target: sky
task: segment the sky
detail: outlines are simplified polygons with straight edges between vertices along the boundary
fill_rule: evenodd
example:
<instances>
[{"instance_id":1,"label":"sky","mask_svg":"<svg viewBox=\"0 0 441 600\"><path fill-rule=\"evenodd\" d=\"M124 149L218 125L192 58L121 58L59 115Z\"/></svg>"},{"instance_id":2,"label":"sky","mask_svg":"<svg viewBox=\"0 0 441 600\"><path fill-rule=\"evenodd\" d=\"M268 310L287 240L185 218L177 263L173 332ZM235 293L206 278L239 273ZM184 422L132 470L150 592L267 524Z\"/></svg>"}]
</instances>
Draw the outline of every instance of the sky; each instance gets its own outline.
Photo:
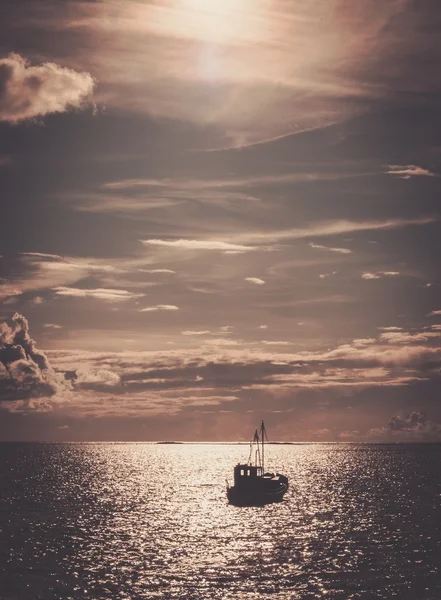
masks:
<instances>
[{"instance_id":1,"label":"sky","mask_svg":"<svg viewBox=\"0 0 441 600\"><path fill-rule=\"evenodd\" d=\"M441 441L441 79L441 13L435 0L128 0L3 0L0 32L0 440L146 440L230 441L248 439L263 418L271 440L353 442Z\"/></svg>"}]
</instances>

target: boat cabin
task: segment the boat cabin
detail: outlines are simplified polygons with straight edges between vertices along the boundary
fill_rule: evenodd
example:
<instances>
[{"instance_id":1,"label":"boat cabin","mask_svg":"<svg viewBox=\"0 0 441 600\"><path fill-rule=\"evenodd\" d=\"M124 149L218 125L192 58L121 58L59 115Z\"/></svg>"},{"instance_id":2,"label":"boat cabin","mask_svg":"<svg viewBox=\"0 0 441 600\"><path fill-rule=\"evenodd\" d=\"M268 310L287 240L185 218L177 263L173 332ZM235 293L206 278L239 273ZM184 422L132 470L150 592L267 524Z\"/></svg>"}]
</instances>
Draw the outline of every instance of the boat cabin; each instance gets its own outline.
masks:
<instances>
[{"instance_id":1,"label":"boat cabin","mask_svg":"<svg viewBox=\"0 0 441 600\"><path fill-rule=\"evenodd\" d=\"M263 476L263 469L259 466L255 466L247 464L237 464L234 469L234 482L235 486L245 485L249 483L254 479L254 480Z\"/></svg>"}]
</instances>

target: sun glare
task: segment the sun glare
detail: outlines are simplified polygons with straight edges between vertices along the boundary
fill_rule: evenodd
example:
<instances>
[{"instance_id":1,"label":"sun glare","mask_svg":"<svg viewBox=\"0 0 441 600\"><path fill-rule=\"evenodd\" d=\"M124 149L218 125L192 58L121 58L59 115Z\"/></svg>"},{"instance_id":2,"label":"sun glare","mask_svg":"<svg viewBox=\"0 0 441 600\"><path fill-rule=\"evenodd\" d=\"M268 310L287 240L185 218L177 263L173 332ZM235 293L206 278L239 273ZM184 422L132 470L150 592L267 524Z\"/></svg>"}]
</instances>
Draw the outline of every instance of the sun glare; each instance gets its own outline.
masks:
<instances>
[{"instance_id":1,"label":"sun glare","mask_svg":"<svg viewBox=\"0 0 441 600\"><path fill-rule=\"evenodd\" d=\"M240 42L242 38L255 37L253 13L256 8L256 0L177 0L174 5L180 20L180 27L191 36L204 41L222 44L232 41ZM253 27L249 22L253 20Z\"/></svg>"}]
</instances>

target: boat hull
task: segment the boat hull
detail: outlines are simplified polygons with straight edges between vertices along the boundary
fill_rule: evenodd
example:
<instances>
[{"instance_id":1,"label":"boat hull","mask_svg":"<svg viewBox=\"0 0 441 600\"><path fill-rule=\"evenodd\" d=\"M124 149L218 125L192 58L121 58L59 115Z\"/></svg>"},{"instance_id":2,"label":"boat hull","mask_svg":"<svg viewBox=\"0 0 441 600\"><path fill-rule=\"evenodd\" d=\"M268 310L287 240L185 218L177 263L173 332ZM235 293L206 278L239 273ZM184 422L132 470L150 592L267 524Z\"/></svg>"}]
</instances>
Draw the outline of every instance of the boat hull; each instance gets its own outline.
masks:
<instances>
[{"instance_id":1,"label":"boat hull","mask_svg":"<svg viewBox=\"0 0 441 600\"><path fill-rule=\"evenodd\" d=\"M287 484L281 483L276 487L272 487L272 489L244 489L234 486L227 488L227 497L230 504L237 506L260 506L272 503L281 502L288 489Z\"/></svg>"}]
</instances>

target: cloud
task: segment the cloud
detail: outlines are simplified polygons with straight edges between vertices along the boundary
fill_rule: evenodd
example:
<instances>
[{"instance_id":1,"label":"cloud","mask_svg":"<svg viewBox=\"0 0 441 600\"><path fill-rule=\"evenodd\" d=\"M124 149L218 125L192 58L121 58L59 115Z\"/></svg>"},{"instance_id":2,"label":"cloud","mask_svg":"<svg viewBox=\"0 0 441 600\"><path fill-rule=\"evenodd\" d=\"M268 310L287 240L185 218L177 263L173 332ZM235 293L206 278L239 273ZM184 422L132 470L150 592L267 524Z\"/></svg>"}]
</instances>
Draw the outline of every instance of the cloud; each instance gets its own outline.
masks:
<instances>
[{"instance_id":1,"label":"cloud","mask_svg":"<svg viewBox=\"0 0 441 600\"><path fill-rule=\"evenodd\" d=\"M101 368L93 371L80 369L76 370L74 380L75 388L95 389L99 386L104 386L111 387L120 384L120 376L113 371Z\"/></svg>"},{"instance_id":2,"label":"cloud","mask_svg":"<svg viewBox=\"0 0 441 600\"><path fill-rule=\"evenodd\" d=\"M431 332L418 333L414 333L414 334L402 331L401 332L391 331L380 334L380 339L389 343L394 344L404 344L422 342L427 342L431 338L436 338L441 337L441 333Z\"/></svg>"},{"instance_id":3,"label":"cloud","mask_svg":"<svg viewBox=\"0 0 441 600\"><path fill-rule=\"evenodd\" d=\"M389 271L380 271L376 272L366 272L362 273L361 278L365 280L369 280L380 279L384 277L390 277L399 276L401 272Z\"/></svg>"},{"instance_id":4,"label":"cloud","mask_svg":"<svg viewBox=\"0 0 441 600\"><path fill-rule=\"evenodd\" d=\"M427 423L427 419L424 413L418 412L413 412L405 417L395 416L391 417L388 426L390 430L394 431L406 429L413 429L425 427Z\"/></svg>"},{"instance_id":5,"label":"cloud","mask_svg":"<svg viewBox=\"0 0 441 600\"><path fill-rule=\"evenodd\" d=\"M181 332L181 334L185 336L193 336L210 335L212 332L209 330L186 330Z\"/></svg>"},{"instance_id":6,"label":"cloud","mask_svg":"<svg viewBox=\"0 0 441 600\"><path fill-rule=\"evenodd\" d=\"M230 243L222 241L206 240L188 240L184 239L172 240L148 239L150 240L142 240L142 243L146 245L167 247L188 250L200 250L235 251L240 251L242 252L254 250L254 248L247 246Z\"/></svg>"},{"instance_id":7,"label":"cloud","mask_svg":"<svg viewBox=\"0 0 441 600\"><path fill-rule=\"evenodd\" d=\"M204 344L207 346L214 346L218 347L225 346L239 346L240 344L239 340L234 340L226 338L213 338L205 341Z\"/></svg>"},{"instance_id":8,"label":"cloud","mask_svg":"<svg viewBox=\"0 0 441 600\"><path fill-rule=\"evenodd\" d=\"M179 307L172 305L161 304L159 305L151 306L140 309L140 312L145 312L164 311L174 311L179 310Z\"/></svg>"},{"instance_id":9,"label":"cloud","mask_svg":"<svg viewBox=\"0 0 441 600\"><path fill-rule=\"evenodd\" d=\"M376 339L374 338L356 338L358 339L354 339L352 343L354 347L363 347L372 344L376 343Z\"/></svg>"},{"instance_id":10,"label":"cloud","mask_svg":"<svg viewBox=\"0 0 441 600\"><path fill-rule=\"evenodd\" d=\"M257 232L247 231L234 236L234 242L251 243L264 243L287 240L294 240L322 236L331 236L365 231L382 230L399 229L411 226L418 226L431 224L439 221L439 216L429 216L427 217L417 217L409 219L398 218L373 221L332 220L319 222L315 222L310 225L303 228L270 231L266 232L259 231Z\"/></svg>"},{"instance_id":11,"label":"cloud","mask_svg":"<svg viewBox=\"0 0 441 600\"><path fill-rule=\"evenodd\" d=\"M153 274L174 274L177 272L176 271L168 269L161 269L157 268L159 269L140 269L140 272L143 272Z\"/></svg>"},{"instance_id":12,"label":"cloud","mask_svg":"<svg viewBox=\"0 0 441 600\"><path fill-rule=\"evenodd\" d=\"M15 313L11 320L0 324L0 401L5 403L4 407L18 411L35 410L45 412L52 410L52 404L45 402L34 402L35 399L49 398L67 391L71 388L61 375L57 374L51 366L45 353L38 349L34 340L30 337L28 321L22 314Z\"/></svg>"},{"instance_id":13,"label":"cloud","mask_svg":"<svg viewBox=\"0 0 441 600\"><path fill-rule=\"evenodd\" d=\"M430 312L427 316L441 316L441 310L434 310Z\"/></svg>"},{"instance_id":14,"label":"cloud","mask_svg":"<svg viewBox=\"0 0 441 600\"><path fill-rule=\"evenodd\" d=\"M81 108L92 93L94 86L94 80L89 73L75 71L50 62L43 63L35 66L30 65L26 59L17 54L11 54L6 58L0 59L0 120L16 123L25 120L44 116L54 113L62 113L71 108Z\"/></svg>"},{"instance_id":15,"label":"cloud","mask_svg":"<svg viewBox=\"0 0 441 600\"><path fill-rule=\"evenodd\" d=\"M112 302L118 302L136 299L144 296L144 294L134 293L126 290L118 289L107 289L103 288L91 289L86 289L60 286L53 289L58 296L66 297L87 298L92 298Z\"/></svg>"},{"instance_id":16,"label":"cloud","mask_svg":"<svg viewBox=\"0 0 441 600\"><path fill-rule=\"evenodd\" d=\"M401 327L393 326L390 326L386 327L378 327L379 330L386 331L402 331L403 328Z\"/></svg>"},{"instance_id":17,"label":"cloud","mask_svg":"<svg viewBox=\"0 0 441 600\"><path fill-rule=\"evenodd\" d=\"M44 325L45 328L60 329L62 329L62 326L56 324L48 323Z\"/></svg>"},{"instance_id":18,"label":"cloud","mask_svg":"<svg viewBox=\"0 0 441 600\"><path fill-rule=\"evenodd\" d=\"M167 196L176 197L180 196L185 199L191 199L195 192L202 191L206 193L217 189L222 190L226 188L251 188L255 187L260 189L265 186L271 186L279 184L287 184L301 182L311 182L325 180L336 180L355 177L360 174L321 171L312 172L294 172L275 174L257 174L244 177L217 179L169 179L163 180L141 179L125 179L108 182L101 186L107 190L132 190L138 188L152 189L157 194L161 194L161 189L166 190ZM245 196L237 196L242 199L256 200L256 198Z\"/></svg>"},{"instance_id":19,"label":"cloud","mask_svg":"<svg viewBox=\"0 0 441 600\"><path fill-rule=\"evenodd\" d=\"M373 101L391 96L398 89L421 89L421 79L430 85L431 67L409 77L410 61L403 61L400 35L412 27L413 36L407 38L409 56L419 56L427 12L423 8L417 24L406 11L407 3L400 0L349 3L342 0L332 0L323 4L301 2L229 0L221 5L195 0L174 3L98 0L94 2L75 2L67 14L49 12L47 26L75 37L77 58L100 75L102 97L109 106L148 114L154 117L194 122L221 130L238 145L282 137L288 133L323 127L367 110ZM292 52L293 39L301 52Z\"/></svg>"},{"instance_id":20,"label":"cloud","mask_svg":"<svg viewBox=\"0 0 441 600\"><path fill-rule=\"evenodd\" d=\"M229 0L221 4L191 0L184 2L149 2L106 0L73 3L67 12L54 0L47 0L45 12L34 8L32 1L23 16L15 12L20 30L29 31L29 23L48 38L38 50L66 55L69 49L74 63L94 72L100 79L99 97L111 108L146 114L154 118L196 123L220 131L237 146L270 139L280 139L289 134L324 127L370 110L382 102L404 103L407 97L402 90L412 94L436 90L436 54L437 43L431 2L423 3L416 21L405 0L348 2L341 0L318 3L254 0ZM432 48L435 59L421 61ZM293 52L293 39L299 51ZM53 37L58 44L49 44Z\"/></svg>"},{"instance_id":21,"label":"cloud","mask_svg":"<svg viewBox=\"0 0 441 600\"><path fill-rule=\"evenodd\" d=\"M247 277L243 280L256 285L264 285L266 282L263 280L259 278L251 277Z\"/></svg>"},{"instance_id":22,"label":"cloud","mask_svg":"<svg viewBox=\"0 0 441 600\"><path fill-rule=\"evenodd\" d=\"M75 283L90 276L97 277L109 276L120 271L114 265L110 265L105 261L98 259L75 257L64 257L58 255L34 252L21 253L18 257L6 259L10 267L10 271L15 272L15 276L10 282L0 283L0 298L21 294L25 292L61 287Z\"/></svg>"},{"instance_id":23,"label":"cloud","mask_svg":"<svg viewBox=\"0 0 441 600\"><path fill-rule=\"evenodd\" d=\"M197 377L202 378L198 383L205 388L244 389L250 386L260 386L276 393L282 389L341 387L405 386L414 381L438 378L441 364L441 348L428 346L420 339L418 345L393 343L388 340L380 341L372 339L358 340L328 350L287 352L272 349L278 345L288 347L289 341L263 340L261 350L256 347L258 343L247 344L242 340L215 338L195 349L142 352L110 352L102 353L55 351L51 353L52 360L60 370L69 370L73 365L82 370L92 372L102 369L117 374L121 380L117 392L127 395L149 389L168 390L193 387Z\"/></svg>"},{"instance_id":24,"label":"cloud","mask_svg":"<svg viewBox=\"0 0 441 600\"><path fill-rule=\"evenodd\" d=\"M403 416L399 415L392 416L388 422L386 427L375 429L370 431L371 435L384 439L388 437L415 440L438 440L441 436L441 424L430 421L427 417L425 413L418 411L414 411Z\"/></svg>"},{"instance_id":25,"label":"cloud","mask_svg":"<svg viewBox=\"0 0 441 600\"><path fill-rule=\"evenodd\" d=\"M351 254L352 250L345 248L332 247L328 247L323 245L321 245L311 242L310 241L309 246L312 248L324 250L331 252L339 253L344 254Z\"/></svg>"},{"instance_id":26,"label":"cloud","mask_svg":"<svg viewBox=\"0 0 441 600\"><path fill-rule=\"evenodd\" d=\"M227 326L222 326L218 329L214 331L212 330L187 330L181 331L181 335L188 336L203 336L207 335L216 336L223 336L230 335L233 328L233 326Z\"/></svg>"},{"instance_id":27,"label":"cloud","mask_svg":"<svg viewBox=\"0 0 441 600\"><path fill-rule=\"evenodd\" d=\"M385 173L398 176L404 179L408 179L414 176L427 176L432 177L436 175L425 168L415 165L389 165L389 170Z\"/></svg>"}]
</instances>

